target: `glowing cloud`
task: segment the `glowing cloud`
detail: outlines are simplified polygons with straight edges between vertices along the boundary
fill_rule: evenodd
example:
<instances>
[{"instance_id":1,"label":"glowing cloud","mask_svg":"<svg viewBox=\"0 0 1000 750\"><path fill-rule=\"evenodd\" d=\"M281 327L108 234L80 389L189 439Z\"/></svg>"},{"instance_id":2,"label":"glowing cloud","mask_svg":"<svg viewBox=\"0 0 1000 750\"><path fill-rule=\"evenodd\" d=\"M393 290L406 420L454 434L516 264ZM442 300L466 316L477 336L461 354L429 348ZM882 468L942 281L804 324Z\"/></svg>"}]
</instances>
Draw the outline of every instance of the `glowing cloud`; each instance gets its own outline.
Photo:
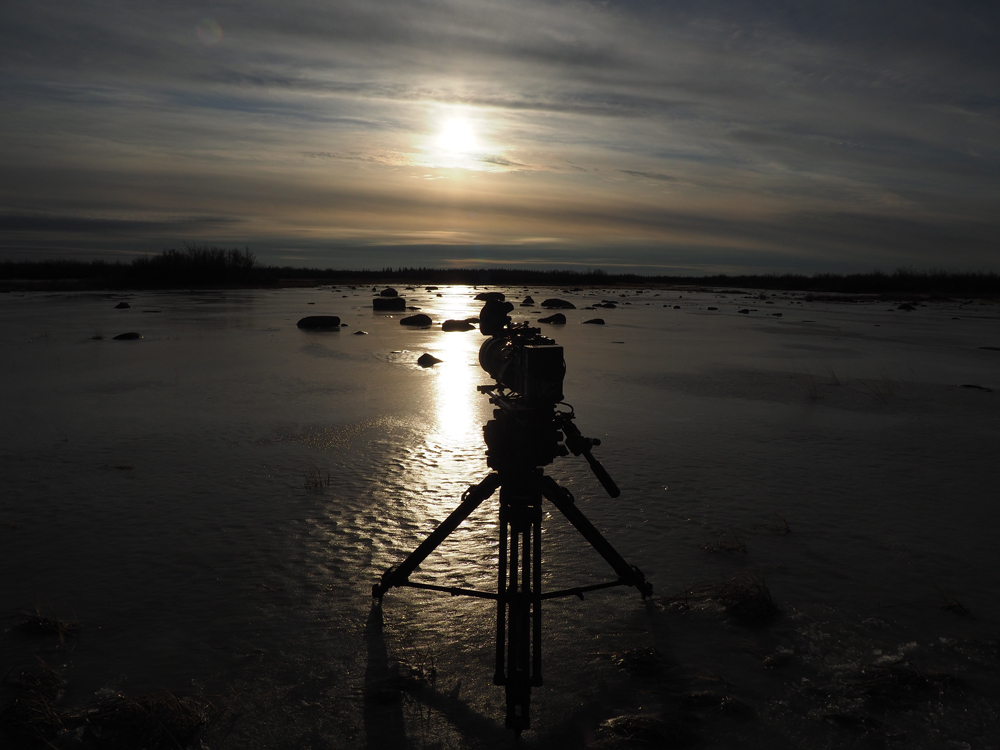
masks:
<instances>
[{"instance_id":1,"label":"glowing cloud","mask_svg":"<svg viewBox=\"0 0 1000 750\"><path fill-rule=\"evenodd\" d=\"M222 28L215 20L208 18L203 18L195 28L195 32L200 41L208 46L214 45L220 41L222 36Z\"/></svg>"}]
</instances>

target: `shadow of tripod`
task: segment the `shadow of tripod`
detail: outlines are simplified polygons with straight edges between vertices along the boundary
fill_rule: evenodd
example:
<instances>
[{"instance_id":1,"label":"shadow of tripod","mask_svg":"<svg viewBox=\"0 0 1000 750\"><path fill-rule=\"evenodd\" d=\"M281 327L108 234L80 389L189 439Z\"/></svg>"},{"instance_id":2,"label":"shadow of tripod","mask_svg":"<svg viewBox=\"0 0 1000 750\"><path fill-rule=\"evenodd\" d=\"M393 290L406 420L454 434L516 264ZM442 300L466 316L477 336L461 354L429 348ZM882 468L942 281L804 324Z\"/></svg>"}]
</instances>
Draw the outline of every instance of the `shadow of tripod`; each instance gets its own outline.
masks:
<instances>
[{"instance_id":1,"label":"shadow of tripod","mask_svg":"<svg viewBox=\"0 0 1000 750\"><path fill-rule=\"evenodd\" d=\"M494 471L464 492L458 507L399 565L386 571L371 593L379 602L390 588L405 586L489 599L497 601L495 683L506 688L506 725L518 735L530 726L530 688L542 685L541 627L543 600L569 596L583 597L585 592L621 585L634 586L645 599L653 590L638 567L630 566L576 506L572 494L541 470L559 456L584 455L598 479L613 499L621 492L590 450L601 441L584 437L573 423L574 412L557 410L556 405L532 406L499 385L478 387L497 408L493 418L484 427L488 465ZM493 494L499 488L499 549L497 593L409 581L410 574L477 508ZM615 571L617 580L550 592L542 592L541 539L542 498L554 504Z\"/></svg>"}]
</instances>

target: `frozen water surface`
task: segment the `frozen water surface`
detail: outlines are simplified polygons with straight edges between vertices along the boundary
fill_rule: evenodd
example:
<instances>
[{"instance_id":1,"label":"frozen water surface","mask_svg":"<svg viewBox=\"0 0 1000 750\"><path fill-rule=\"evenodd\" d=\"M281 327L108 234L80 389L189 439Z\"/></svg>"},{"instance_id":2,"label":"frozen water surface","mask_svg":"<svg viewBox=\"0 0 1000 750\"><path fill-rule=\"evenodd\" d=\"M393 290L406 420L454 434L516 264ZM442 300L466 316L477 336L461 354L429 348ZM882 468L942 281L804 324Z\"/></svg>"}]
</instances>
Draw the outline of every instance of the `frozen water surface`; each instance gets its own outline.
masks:
<instances>
[{"instance_id":1,"label":"frozen water surface","mask_svg":"<svg viewBox=\"0 0 1000 750\"><path fill-rule=\"evenodd\" d=\"M373 610L369 590L385 568L402 560L487 472L481 429L492 408L474 386L490 382L477 363L479 332L441 332L441 320L479 315L472 287L400 292L437 324L428 330L407 330L396 315L373 314L370 289L0 295L0 381L3 397L0 515L1 606L8 616L0 644L3 671L39 656L67 677L66 704L83 704L106 692L205 692L231 708L204 736L209 747L509 747L514 740L503 728L503 689L492 685L494 603L396 588ZM999 747L998 680L1000 350L1000 309L994 304L934 301L907 313L889 302L846 303L685 290L532 290L535 300L557 295L576 303L565 326L543 326L567 350L566 396L584 433L605 441L595 452L623 488L621 499L608 499L582 459L562 458L547 471L573 492L581 509L656 587L651 601L623 588L544 604L544 686L534 690L533 727L519 742L526 747L628 746L628 724L617 735L599 723L622 714L650 717L653 744L680 747L695 737L708 747ZM488 502L423 565L414 579L473 588L495 587L496 500ZM608 580L612 573L551 505L544 523L544 588ZM764 626L746 627L709 600L675 595L750 570L762 576L782 614ZM31 638L11 628L19 611L36 609L81 623L69 639ZM338 314L348 326L333 332L302 332L294 323L309 314ZM414 364L425 351L444 361L428 370ZM541 317L540 308L516 307L517 320ZM618 309L581 309L605 298L618 301ZM516 302L527 291L501 288ZM133 330L142 340L111 339ZM606 326L580 325L598 315Z\"/></svg>"}]
</instances>

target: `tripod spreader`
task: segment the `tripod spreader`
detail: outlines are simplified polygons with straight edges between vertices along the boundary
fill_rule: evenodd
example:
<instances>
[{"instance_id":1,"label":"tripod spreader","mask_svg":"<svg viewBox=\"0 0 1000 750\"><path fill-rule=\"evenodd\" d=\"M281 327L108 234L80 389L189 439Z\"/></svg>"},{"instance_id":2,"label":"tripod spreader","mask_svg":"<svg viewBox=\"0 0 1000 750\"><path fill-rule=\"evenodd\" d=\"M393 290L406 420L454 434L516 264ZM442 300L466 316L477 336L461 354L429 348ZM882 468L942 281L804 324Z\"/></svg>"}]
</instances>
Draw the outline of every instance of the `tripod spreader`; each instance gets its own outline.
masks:
<instances>
[{"instance_id":1,"label":"tripod spreader","mask_svg":"<svg viewBox=\"0 0 1000 750\"><path fill-rule=\"evenodd\" d=\"M379 583L372 586L372 596L380 601L385 593L394 586L407 585L409 576L432 551L449 535L484 501L491 496L500 485L500 475L492 472L480 483L472 486L463 493L461 503L407 558L402 564L386 571Z\"/></svg>"}]
</instances>

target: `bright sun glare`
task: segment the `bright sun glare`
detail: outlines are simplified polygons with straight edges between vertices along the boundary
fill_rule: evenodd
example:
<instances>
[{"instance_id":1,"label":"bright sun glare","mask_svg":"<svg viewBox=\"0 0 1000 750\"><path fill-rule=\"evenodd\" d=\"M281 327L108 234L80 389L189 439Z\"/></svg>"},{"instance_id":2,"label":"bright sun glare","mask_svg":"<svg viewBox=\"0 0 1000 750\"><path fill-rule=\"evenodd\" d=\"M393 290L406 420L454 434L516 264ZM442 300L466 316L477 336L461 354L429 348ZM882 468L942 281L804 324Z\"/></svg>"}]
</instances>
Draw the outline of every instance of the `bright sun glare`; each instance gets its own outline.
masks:
<instances>
[{"instance_id":1,"label":"bright sun glare","mask_svg":"<svg viewBox=\"0 0 1000 750\"><path fill-rule=\"evenodd\" d=\"M438 140L438 145L443 151L455 154L468 154L477 150L477 140L472 127L468 121L463 118L455 117L445 122Z\"/></svg>"}]
</instances>

